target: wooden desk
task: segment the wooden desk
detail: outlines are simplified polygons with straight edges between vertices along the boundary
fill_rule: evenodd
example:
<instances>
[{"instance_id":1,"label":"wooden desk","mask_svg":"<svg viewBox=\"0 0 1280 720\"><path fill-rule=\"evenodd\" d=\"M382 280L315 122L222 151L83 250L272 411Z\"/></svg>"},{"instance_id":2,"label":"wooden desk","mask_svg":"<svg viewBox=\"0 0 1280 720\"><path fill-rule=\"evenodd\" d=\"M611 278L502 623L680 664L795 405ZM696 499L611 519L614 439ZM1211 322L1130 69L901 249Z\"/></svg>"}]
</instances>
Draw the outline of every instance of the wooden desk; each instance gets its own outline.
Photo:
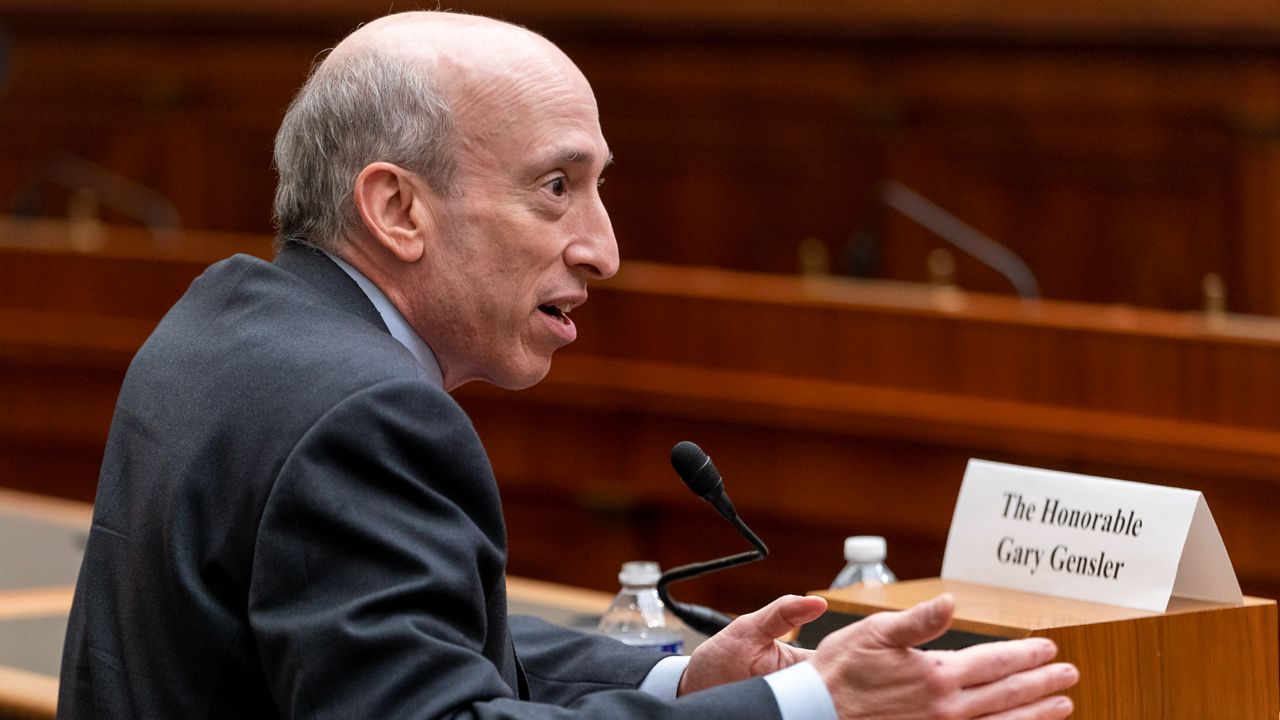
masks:
<instances>
[{"instance_id":1,"label":"wooden desk","mask_svg":"<svg viewBox=\"0 0 1280 720\"><path fill-rule=\"evenodd\" d=\"M66 623L91 518L91 506L82 503L0 489L0 660L0 718L53 718L56 709L57 675Z\"/></svg>"},{"instance_id":2,"label":"wooden desk","mask_svg":"<svg viewBox=\"0 0 1280 720\"><path fill-rule=\"evenodd\" d=\"M0 591L0 644L4 649L0 656L0 719L17 719L54 718L56 713L58 686L58 666L66 624L74 589L69 587Z\"/></svg>"},{"instance_id":3,"label":"wooden desk","mask_svg":"<svg viewBox=\"0 0 1280 720\"><path fill-rule=\"evenodd\" d=\"M1280 697L1276 602L1247 596L1243 608L1175 598L1165 613L1155 613L937 579L926 579L879 587L855 587L816 593L827 598L832 611L861 617L884 610L900 610L948 591L956 598L955 630L997 638L1047 637L1058 643L1059 659L1075 663L1081 672L1081 682L1067 693L1076 704L1076 717L1115 720L1269 720L1280 714Z\"/></svg>"}]
</instances>

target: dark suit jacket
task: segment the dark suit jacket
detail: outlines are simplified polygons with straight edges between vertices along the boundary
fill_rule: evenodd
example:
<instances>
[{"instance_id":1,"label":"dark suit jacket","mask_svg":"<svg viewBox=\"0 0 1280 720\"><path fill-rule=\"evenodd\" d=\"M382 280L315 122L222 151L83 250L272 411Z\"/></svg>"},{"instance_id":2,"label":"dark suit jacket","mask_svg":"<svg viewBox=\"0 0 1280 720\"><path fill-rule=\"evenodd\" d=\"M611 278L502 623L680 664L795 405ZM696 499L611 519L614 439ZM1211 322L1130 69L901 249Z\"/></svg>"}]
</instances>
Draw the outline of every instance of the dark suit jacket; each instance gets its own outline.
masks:
<instances>
[{"instance_id":1,"label":"dark suit jacket","mask_svg":"<svg viewBox=\"0 0 1280 720\"><path fill-rule=\"evenodd\" d=\"M75 596L64 652L59 718L293 718L777 717L777 707L765 683L756 679L665 703L634 690L659 656L526 620L507 621L504 577L506 542L498 492L485 453L467 417L444 391L430 383L410 353L390 335L370 302L343 271L317 251L291 245L272 264L240 255L208 268L161 322L131 364L118 400L99 483L93 526Z\"/></svg>"}]
</instances>

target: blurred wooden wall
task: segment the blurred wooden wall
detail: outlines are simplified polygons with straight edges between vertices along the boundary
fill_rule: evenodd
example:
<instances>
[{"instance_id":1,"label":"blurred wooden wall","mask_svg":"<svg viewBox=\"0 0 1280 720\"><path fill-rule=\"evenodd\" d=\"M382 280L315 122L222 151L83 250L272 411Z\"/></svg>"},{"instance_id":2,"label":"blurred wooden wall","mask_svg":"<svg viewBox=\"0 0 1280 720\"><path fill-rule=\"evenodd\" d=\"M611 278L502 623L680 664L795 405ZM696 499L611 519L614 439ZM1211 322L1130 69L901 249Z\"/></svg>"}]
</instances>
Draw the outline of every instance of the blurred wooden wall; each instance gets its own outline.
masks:
<instances>
[{"instance_id":1,"label":"blurred wooden wall","mask_svg":"<svg viewBox=\"0 0 1280 720\"><path fill-rule=\"evenodd\" d=\"M1223 277L1230 311L1280 314L1280 23L1272 0L1027 2L769 3L750 1L492 0L456 4L528 24L562 45L592 80L616 162L604 191L626 259L669 262L667 269L635 263L581 310L582 340L561 355L547 383L523 394L469 386L459 393L489 447L503 483L517 573L609 588L617 562L644 554L668 565L739 549L736 537L679 487L663 456L676 439L698 440L716 457L748 519L776 550L770 563L689 588L687 597L740 610L777 592L818 588L838 569L842 534L875 531L891 538L891 563L906 577L935 574L964 460L973 455L1205 489L1248 592L1280 595L1276 565L1280 342L1273 322L1192 317L1206 272ZM279 117L319 51L388 5L364 0L160 3L156 0L0 0L11 65L0 101L0 215L25 191L45 188L30 204L48 214L64 214L72 192L37 182L50 160L68 152L156 190L173 202L188 229L186 246L154 248L144 234L122 231L128 248L86 253L6 227L0 248L0 484L90 498L114 394L128 359L162 312L203 265L236 248L266 254L272 189L271 142ZM910 184L1026 258L1053 304L1028 306L997 296L949 309L924 288L890 293L830 281L689 270L684 264L793 275L800 241L813 237L839 272L878 182L888 177ZM941 243L903 218L886 212L858 266L880 279L923 280L925 255ZM957 280L969 290L1008 293L1006 281L960 256ZM129 223L128 214L103 208L104 220Z\"/></svg>"},{"instance_id":2,"label":"blurred wooden wall","mask_svg":"<svg viewBox=\"0 0 1280 720\"><path fill-rule=\"evenodd\" d=\"M560 43L594 83L607 136L618 159L604 190L626 258L772 272L795 273L799 241L814 237L835 271L907 280L926 280L926 255L943 243L898 214L869 212L875 182L891 177L910 185L1026 258L1048 297L1180 309L1199 307L1206 273L1224 278L1232 311L1277 314L1280 307L1280 25L1273 0L1031 2L769 3L722 0L652 3L606 0L465 0L454 5L526 23ZM156 0L0 0L0 21L11 38L10 82L0 101L0 202L7 202L59 152L74 152L159 191L173 201L189 228L269 233L272 139L279 117L315 57L358 23L386 11L389 3L353 0L160 3ZM1009 293L1008 282L961 254L957 281L968 289ZM871 242L850 242L855 229L870 224ZM54 191L44 204L55 213L66 201Z\"/></svg>"}]
</instances>

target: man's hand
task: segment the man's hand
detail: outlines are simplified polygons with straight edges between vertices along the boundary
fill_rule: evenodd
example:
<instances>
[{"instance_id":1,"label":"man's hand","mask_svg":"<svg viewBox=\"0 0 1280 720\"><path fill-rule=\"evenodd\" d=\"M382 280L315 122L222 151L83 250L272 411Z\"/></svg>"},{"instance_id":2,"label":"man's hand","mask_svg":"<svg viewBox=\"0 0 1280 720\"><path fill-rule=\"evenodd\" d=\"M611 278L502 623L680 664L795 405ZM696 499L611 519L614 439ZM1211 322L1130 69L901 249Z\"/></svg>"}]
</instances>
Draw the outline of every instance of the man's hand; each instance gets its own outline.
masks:
<instances>
[{"instance_id":1,"label":"man's hand","mask_svg":"<svg viewBox=\"0 0 1280 720\"><path fill-rule=\"evenodd\" d=\"M919 651L912 647L936 638L948 629L956 606L950 595L944 595L900 612L880 612L825 637L810 659L829 689L841 720L906 720L984 718L991 720L1055 720L1069 716L1073 708L1068 698L1050 696L1075 684L1079 675L1074 667L1065 663L1047 664L1058 652L1051 640L1039 638L983 644L956 651Z\"/></svg>"},{"instance_id":2,"label":"man's hand","mask_svg":"<svg viewBox=\"0 0 1280 720\"><path fill-rule=\"evenodd\" d=\"M810 658L813 651L796 648L775 639L815 619L826 610L826 601L821 598L790 595L779 598L760 610L738 617L728 626L694 650L679 685L679 694L690 692L770 673Z\"/></svg>"}]
</instances>

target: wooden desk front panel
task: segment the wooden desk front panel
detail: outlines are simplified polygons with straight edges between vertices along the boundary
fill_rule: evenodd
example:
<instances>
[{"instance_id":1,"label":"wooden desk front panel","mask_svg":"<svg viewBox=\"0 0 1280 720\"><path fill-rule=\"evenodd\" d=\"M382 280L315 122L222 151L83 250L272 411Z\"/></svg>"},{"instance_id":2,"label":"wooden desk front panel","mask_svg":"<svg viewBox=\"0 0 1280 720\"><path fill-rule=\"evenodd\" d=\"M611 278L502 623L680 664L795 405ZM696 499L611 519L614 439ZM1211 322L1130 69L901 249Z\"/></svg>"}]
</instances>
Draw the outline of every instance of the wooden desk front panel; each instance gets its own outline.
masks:
<instances>
[{"instance_id":1,"label":"wooden desk front panel","mask_svg":"<svg viewBox=\"0 0 1280 720\"><path fill-rule=\"evenodd\" d=\"M1075 701L1076 717L1115 720L1270 720L1280 714L1280 652L1277 645L1276 601L1247 596L1241 608L1173 597L1166 612L1149 612L932 578L876 588L856 587L821 592L835 612L864 616L882 610L900 610L946 591L956 599L955 630L1003 638L1048 637L1059 646L1058 658L1078 665L1082 680L1067 693Z\"/></svg>"}]
</instances>

